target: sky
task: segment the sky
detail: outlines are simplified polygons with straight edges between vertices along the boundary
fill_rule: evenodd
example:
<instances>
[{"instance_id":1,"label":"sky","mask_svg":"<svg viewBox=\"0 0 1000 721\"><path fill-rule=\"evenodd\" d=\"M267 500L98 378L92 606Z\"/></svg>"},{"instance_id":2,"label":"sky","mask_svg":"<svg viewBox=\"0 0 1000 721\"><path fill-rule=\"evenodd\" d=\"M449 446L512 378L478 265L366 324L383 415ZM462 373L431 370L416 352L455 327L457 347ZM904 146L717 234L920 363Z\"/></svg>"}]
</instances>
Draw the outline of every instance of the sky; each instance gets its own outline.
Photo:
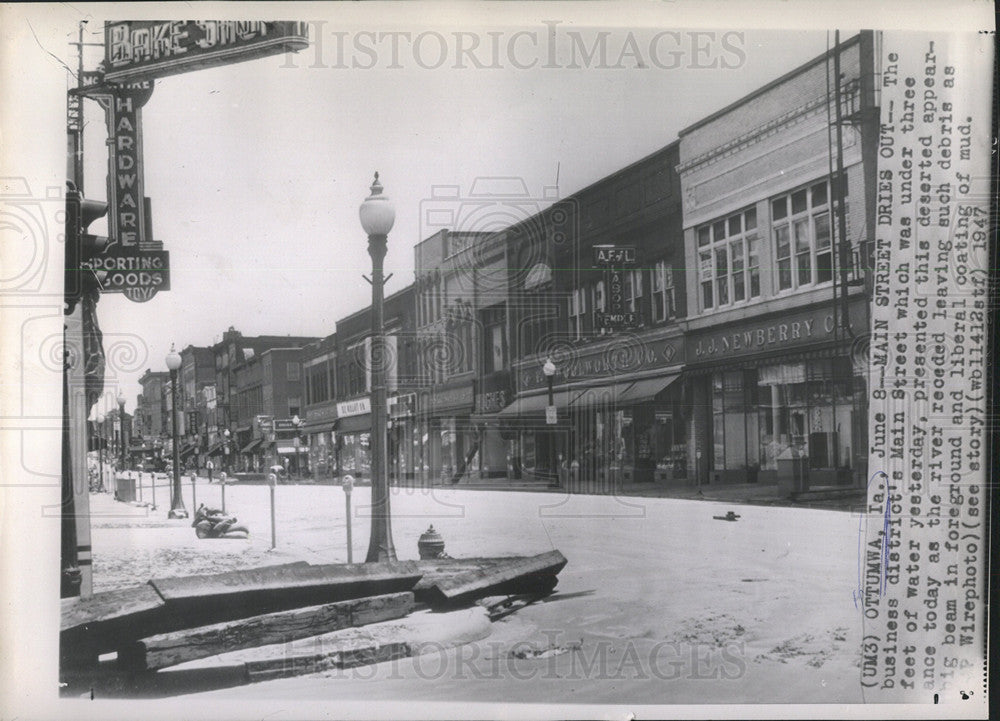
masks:
<instances>
[{"instance_id":1,"label":"sky","mask_svg":"<svg viewBox=\"0 0 1000 721\"><path fill-rule=\"evenodd\" d=\"M756 3L737 25L733 13L711 15L683 3L608 5L594 3L410 4L250 5L243 16L310 20L311 46L295 56L277 56L160 78L143 113L145 192L151 199L154 236L171 254L171 289L142 304L105 293L98 312L106 343L118 350L108 369L108 394L123 388L131 412L144 370L163 370L169 346L212 345L230 325L247 335L329 335L337 320L368 305L370 261L357 212L376 170L396 208L396 224L389 237L387 294L413 282L413 245L437 230L426 210L432 207L462 208L476 179L518 178L540 209L550 202L552 186L563 198L674 141L682 129L825 51L833 35L825 30L752 30L752 26L784 26L794 14L781 4L763 23ZM75 67L76 20L88 17L86 42L101 42L103 19L181 17L185 7L151 5L63 7L31 20L39 58L48 53ZM102 110L85 101L85 187L87 197L106 199L107 136ZM798 12L798 17L826 29L838 15ZM94 69L102 49L87 48L84 67ZM842 37L851 37L861 25L841 23ZM11 23L7 32L24 41L24 26ZM208 3L197 6L199 17L213 17ZM457 186L448 200L433 197Z\"/></svg>"},{"instance_id":2,"label":"sky","mask_svg":"<svg viewBox=\"0 0 1000 721\"><path fill-rule=\"evenodd\" d=\"M740 67L721 69L671 67L692 61L690 39L661 38L656 57L664 67L635 68L640 61L630 56L613 68L631 36L648 52L650 28L608 29L604 66L598 53L587 60L571 35L559 36L557 63L547 63L547 25L424 24L393 28L361 24L335 31L318 26L325 46L303 50L297 58L278 56L160 79L142 114L146 193L152 200L154 239L162 241L171 258L171 289L140 305L113 293L102 297L98 314L105 332L128 334L148 363L119 374L130 400L138 393L137 380L146 367L162 371L168 346L211 345L231 324L246 335L329 335L338 320L370 303L370 259L357 211L377 170L398 217L389 238L387 295L413 281L413 245L438 230L431 207L461 207L476 178L519 177L538 208L549 204L544 188L554 186L562 198L672 142L680 129L825 50L828 34L721 31L698 38L701 65L725 61ZM106 198L106 133L102 110L87 102L85 185L88 197ZM355 40L359 32L428 34L412 53L402 36L395 61L390 44ZM458 69L454 31L471 32L481 43L480 68L467 55ZM575 27L586 51L601 41L602 27ZM435 202L436 186L458 186L458 192ZM500 32L499 62L493 63L490 32ZM531 35L520 35L508 57L508 39L519 30ZM725 51L721 44L722 32L729 32L728 44L739 51ZM560 67L517 69L534 61ZM435 70L445 46L449 62ZM679 64L669 51L684 52Z\"/></svg>"}]
</instances>

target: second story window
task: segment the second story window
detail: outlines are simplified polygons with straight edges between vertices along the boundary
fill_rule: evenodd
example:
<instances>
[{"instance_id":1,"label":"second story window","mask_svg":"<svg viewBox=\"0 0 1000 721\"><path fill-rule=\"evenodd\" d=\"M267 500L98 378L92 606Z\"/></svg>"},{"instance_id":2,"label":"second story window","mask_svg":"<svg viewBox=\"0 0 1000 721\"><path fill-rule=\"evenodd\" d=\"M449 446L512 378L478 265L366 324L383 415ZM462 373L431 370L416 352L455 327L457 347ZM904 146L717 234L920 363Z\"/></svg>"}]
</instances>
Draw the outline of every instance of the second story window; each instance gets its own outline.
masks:
<instances>
[{"instance_id":1,"label":"second story window","mask_svg":"<svg viewBox=\"0 0 1000 721\"><path fill-rule=\"evenodd\" d=\"M674 318L676 314L675 291L672 266L664 260L659 260L652 269L652 310L654 322L660 322Z\"/></svg>"},{"instance_id":2,"label":"second story window","mask_svg":"<svg viewBox=\"0 0 1000 721\"><path fill-rule=\"evenodd\" d=\"M598 334L603 334L607 331L597 317L597 313L602 313L606 311L606 300L605 285L603 280L598 280L591 288L592 301L591 310L593 314L593 328L600 329Z\"/></svg>"},{"instance_id":3,"label":"second story window","mask_svg":"<svg viewBox=\"0 0 1000 721\"><path fill-rule=\"evenodd\" d=\"M700 227L696 231L698 250L698 276L702 309L709 309L742 302L760 295L759 261L760 243L757 228L755 208L750 208Z\"/></svg>"},{"instance_id":4,"label":"second story window","mask_svg":"<svg viewBox=\"0 0 1000 721\"><path fill-rule=\"evenodd\" d=\"M771 205L777 275L777 286L779 291L795 289L814 284L830 281L833 275L829 192L829 185L826 180L772 200Z\"/></svg>"},{"instance_id":5,"label":"second story window","mask_svg":"<svg viewBox=\"0 0 1000 721\"><path fill-rule=\"evenodd\" d=\"M569 300L569 310L568 315L570 336L574 339L582 339L584 332L584 320L587 310L587 289L582 286L573 290Z\"/></svg>"},{"instance_id":6,"label":"second story window","mask_svg":"<svg viewBox=\"0 0 1000 721\"><path fill-rule=\"evenodd\" d=\"M367 379L368 364L366 351L367 347L366 341L351 344L343 361L344 398L349 398L363 393L368 390Z\"/></svg>"},{"instance_id":7,"label":"second story window","mask_svg":"<svg viewBox=\"0 0 1000 721\"><path fill-rule=\"evenodd\" d=\"M486 373L490 373L503 370L505 366L505 338L504 327L502 323L498 322L487 327L485 332L486 346L484 356Z\"/></svg>"},{"instance_id":8,"label":"second story window","mask_svg":"<svg viewBox=\"0 0 1000 721\"><path fill-rule=\"evenodd\" d=\"M300 367L298 362L287 362L286 367L286 379L292 381L300 380Z\"/></svg>"},{"instance_id":9,"label":"second story window","mask_svg":"<svg viewBox=\"0 0 1000 721\"><path fill-rule=\"evenodd\" d=\"M624 273L624 293L626 309L630 312L641 313L641 304L643 292L643 271L640 267L635 269L629 270Z\"/></svg>"},{"instance_id":10,"label":"second story window","mask_svg":"<svg viewBox=\"0 0 1000 721\"><path fill-rule=\"evenodd\" d=\"M504 326L498 323L490 328L490 335L492 366L492 371L499 371L505 369L505 339Z\"/></svg>"}]
</instances>

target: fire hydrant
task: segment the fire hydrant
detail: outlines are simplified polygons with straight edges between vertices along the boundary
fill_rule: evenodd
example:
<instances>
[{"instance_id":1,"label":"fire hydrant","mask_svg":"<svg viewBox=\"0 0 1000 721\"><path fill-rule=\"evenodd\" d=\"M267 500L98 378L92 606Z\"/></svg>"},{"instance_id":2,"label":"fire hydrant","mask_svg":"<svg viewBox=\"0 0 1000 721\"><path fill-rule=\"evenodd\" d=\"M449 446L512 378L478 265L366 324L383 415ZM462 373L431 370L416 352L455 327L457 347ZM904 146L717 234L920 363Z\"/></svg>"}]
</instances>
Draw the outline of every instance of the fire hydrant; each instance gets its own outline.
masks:
<instances>
[{"instance_id":1,"label":"fire hydrant","mask_svg":"<svg viewBox=\"0 0 1000 721\"><path fill-rule=\"evenodd\" d=\"M419 555L421 560L426 560L444 557L444 551L445 545L442 537L431 525L426 532L421 535L418 541L418 547Z\"/></svg>"}]
</instances>

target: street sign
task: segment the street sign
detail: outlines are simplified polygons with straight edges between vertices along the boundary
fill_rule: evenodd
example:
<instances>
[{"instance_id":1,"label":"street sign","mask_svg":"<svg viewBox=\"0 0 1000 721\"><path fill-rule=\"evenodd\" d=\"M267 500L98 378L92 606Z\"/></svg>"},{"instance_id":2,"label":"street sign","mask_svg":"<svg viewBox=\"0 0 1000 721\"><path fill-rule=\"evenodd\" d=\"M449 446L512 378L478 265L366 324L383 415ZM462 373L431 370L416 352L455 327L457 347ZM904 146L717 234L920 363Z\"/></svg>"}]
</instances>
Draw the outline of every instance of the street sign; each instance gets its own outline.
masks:
<instances>
[{"instance_id":1,"label":"street sign","mask_svg":"<svg viewBox=\"0 0 1000 721\"><path fill-rule=\"evenodd\" d=\"M625 312L611 313L599 312L595 314L596 323L599 327L611 329L632 329L639 326L639 317L637 313L633 312Z\"/></svg>"},{"instance_id":2,"label":"street sign","mask_svg":"<svg viewBox=\"0 0 1000 721\"><path fill-rule=\"evenodd\" d=\"M144 250L137 248L129 248L116 244L109 247L106 251L84 264L92 270L102 272L99 276L102 292L121 292L134 302L143 302L150 299L156 292L170 289L169 252L161 250Z\"/></svg>"},{"instance_id":3,"label":"street sign","mask_svg":"<svg viewBox=\"0 0 1000 721\"><path fill-rule=\"evenodd\" d=\"M250 20L162 21L134 20L105 23L105 66L108 79L118 82L139 78L145 79L166 76L288 52L295 52L308 47L308 23L295 21L264 21Z\"/></svg>"},{"instance_id":4,"label":"street sign","mask_svg":"<svg viewBox=\"0 0 1000 721\"><path fill-rule=\"evenodd\" d=\"M594 256L594 263L595 267L620 268L627 267L635 264L636 260L636 250L635 246L629 246L606 244L593 246Z\"/></svg>"},{"instance_id":5,"label":"street sign","mask_svg":"<svg viewBox=\"0 0 1000 721\"><path fill-rule=\"evenodd\" d=\"M630 271L624 269L635 265L637 261L636 246L605 244L594 246L594 267L603 269L605 286L607 290L605 310L595 313L597 327L613 330L636 328L639 324L639 318L637 313L626 310L625 299L625 273Z\"/></svg>"},{"instance_id":6,"label":"street sign","mask_svg":"<svg viewBox=\"0 0 1000 721\"><path fill-rule=\"evenodd\" d=\"M152 225L144 193L143 155L142 150L142 109L151 97L154 87L153 80L118 84L109 81L95 72L82 79L84 84L79 93L98 102L104 110L108 129L109 166L107 179L109 212L108 221L108 234L112 241L123 248L162 248L162 243L153 242L150 231Z\"/></svg>"},{"instance_id":7,"label":"street sign","mask_svg":"<svg viewBox=\"0 0 1000 721\"><path fill-rule=\"evenodd\" d=\"M169 253L163 250L163 242L153 240L150 201L144 194L141 109L151 97L154 85L152 80L122 83L109 82L100 72L84 73L78 94L96 100L105 111L109 137L108 206L108 228L109 246L88 265L98 273L102 292L120 292L133 302L149 301L157 292L169 290Z\"/></svg>"},{"instance_id":8,"label":"street sign","mask_svg":"<svg viewBox=\"0 0 1000 721\"><path fill-rule=\"evenodd\" d=\"M548 405L546 408L546 424L553 425L557 424L557 409L555 405Z\"/></svg>"}]
</instances>

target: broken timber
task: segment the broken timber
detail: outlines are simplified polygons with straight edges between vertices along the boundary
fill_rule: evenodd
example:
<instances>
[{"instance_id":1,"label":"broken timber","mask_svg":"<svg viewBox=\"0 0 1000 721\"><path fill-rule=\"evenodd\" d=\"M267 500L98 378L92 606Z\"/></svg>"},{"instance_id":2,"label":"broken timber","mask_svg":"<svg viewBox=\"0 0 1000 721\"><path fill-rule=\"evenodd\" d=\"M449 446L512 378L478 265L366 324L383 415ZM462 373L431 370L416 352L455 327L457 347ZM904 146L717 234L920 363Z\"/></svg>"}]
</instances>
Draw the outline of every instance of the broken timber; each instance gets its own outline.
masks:
<instances>
[{"instance_id":1,"label":"broken timber","mask_svg":"<svg viewBox=\"0 0 1000 721\"><path fill-rule=\"evenodd\" d=\"M314 673L330 669L343 669L374 664L409 657L414 654L411 645L405 642L395 642L382 644L370 642L356 644L354 648L344 648L329 652L249 661L245 662L245 671L248 682L254 682Z\"/></svg>"},{"instance_id":2,"label":"broken timber","mask_svg":"<svg viewBox=\"0 0 1000 721\"><path fill-rule=\"evenodd\" d=\"M566 558L557 550L535 556L492 559L495 563L450 574L443 573L431 583L415 589L417 600L425 602L432 606L454 606L488 596L546 593L554 588L557 582L557 575L567 563Z\"/></svg>"},{"instance_id":3,"label":"broken timber","mask_svg":"<svg viewBox=\"0 0 1000 721\"><path fill-rule=\"evenodd\" d=\"M270 643L275 634L282 634L282 643L300 632L311 637L324 634L328 622L336 626L337 611L328 606L358 599L367 600L352 607L350 626L407 615L414 600L439 610L455 608L489 596L525 596L491 611L497 618L551 592L567 559L558 551L530 556L448 559L386 563L313 565L303 562L215 574L151 580L145 585L96 594L92 598L63 601L60 643L63 670L95 668L100 654L117 651L121 660L147 670L243 648L253 648ZM396 594L411 598L398 615L380 616L377 610L365 620L365 603ZM247 668L251 674L285 673L274 668ZM336 660L327 659L316 663L343 664L348 657ZM392 656L404 651L386 642ZM260 618L272 614L281 614L266 621Z\"/></svg>"},{"instance_id":4,"label":"broken timber","mask_svg":"<svg viewBox=\"0 0 1000 721\"><path fill-rule=\"evenodd\" d=\"M153 580L142 586L95 594L92 598L63 605L60 641L62 659L69 664L93 663L99 654L115 651L135 641L149 636L279 611L383 594L410 591L422 576L414 562L362 564L313 565L297 563L217 574Z\"/></svg>"},{"instance_id":5,"label":"broken timber","mask_svg":"<svg viewBox=\"0 0 1000 721\"><path fill-rule=\"evenodd\" d=\"M306 638L334 631L404 617L413 610L413 593L403 592L283 611L232 621L156 635L138 641L119 651L119 664L138 670L154 670L227 652Z\"/></svg>"}]
</instances>

